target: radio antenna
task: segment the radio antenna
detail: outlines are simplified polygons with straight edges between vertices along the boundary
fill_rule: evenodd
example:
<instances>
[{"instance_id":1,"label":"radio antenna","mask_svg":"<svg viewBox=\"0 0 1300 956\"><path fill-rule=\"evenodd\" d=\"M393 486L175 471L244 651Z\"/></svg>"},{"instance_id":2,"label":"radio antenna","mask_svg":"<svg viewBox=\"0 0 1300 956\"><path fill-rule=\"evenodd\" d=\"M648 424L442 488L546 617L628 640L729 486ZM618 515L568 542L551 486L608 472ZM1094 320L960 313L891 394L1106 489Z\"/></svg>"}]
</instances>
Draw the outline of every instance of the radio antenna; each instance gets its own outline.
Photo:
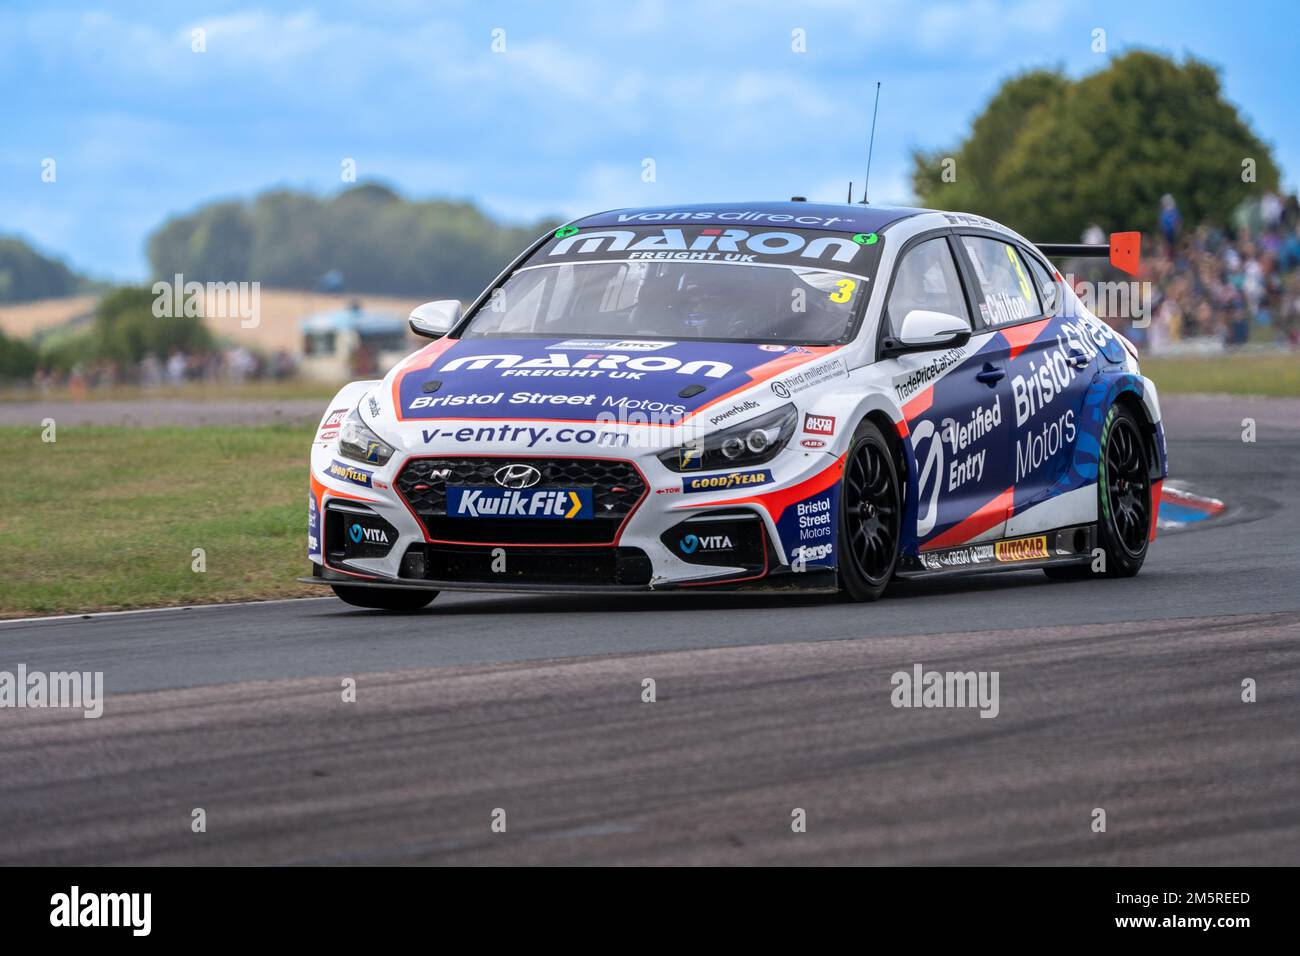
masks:
<instances>
[{"instance_id":1,"label":"radio antenna","mask_svg":"<svg viewBox=\"0 0 1300 956\"><path fill-rule=\"evenodd\" d=\"M853 185L852 181L849 181L848 188L848 196L847 201L850 205L852 202L852 189Z\"/></svg>"},{"instance_id":2,"label":"radio antenna","mask_svg":"<svg viewBox=\"0 0 1300 956\"><path fill-rule=\"evenodd\" d=\"M861 201L864 205L868 203L868 187L872 156L874 145L874 135L878 110L881 83L878 81L877 86L870 138L867 171L867 175L864 185L863 197Z\"/></svg>"}]
</instances>

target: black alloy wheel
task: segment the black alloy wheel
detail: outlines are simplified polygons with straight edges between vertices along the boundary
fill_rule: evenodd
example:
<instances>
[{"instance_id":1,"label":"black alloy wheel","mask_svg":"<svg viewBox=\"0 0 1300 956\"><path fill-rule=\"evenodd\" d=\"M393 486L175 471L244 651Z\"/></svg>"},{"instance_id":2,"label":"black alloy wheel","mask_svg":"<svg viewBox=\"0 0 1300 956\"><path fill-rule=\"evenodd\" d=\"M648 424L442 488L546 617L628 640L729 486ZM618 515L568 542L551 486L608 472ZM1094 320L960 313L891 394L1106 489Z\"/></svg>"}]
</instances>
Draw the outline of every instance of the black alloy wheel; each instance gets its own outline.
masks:
<instances>
[{"instance_id":1,"label":"black alloy wheel","mask_svg":"<svg viewBox=\"0 0 1300 956\"><path fill-rule=\"evenodd\" d=\"M897 563L901 521L901 498L897 473L890 448L880 431L872 422L864 421L858 428L846 457L840 497L840 538L838 561L841 588L854 601L871 601L879 598L892 578Z\"/></svg>"}]
</instances>

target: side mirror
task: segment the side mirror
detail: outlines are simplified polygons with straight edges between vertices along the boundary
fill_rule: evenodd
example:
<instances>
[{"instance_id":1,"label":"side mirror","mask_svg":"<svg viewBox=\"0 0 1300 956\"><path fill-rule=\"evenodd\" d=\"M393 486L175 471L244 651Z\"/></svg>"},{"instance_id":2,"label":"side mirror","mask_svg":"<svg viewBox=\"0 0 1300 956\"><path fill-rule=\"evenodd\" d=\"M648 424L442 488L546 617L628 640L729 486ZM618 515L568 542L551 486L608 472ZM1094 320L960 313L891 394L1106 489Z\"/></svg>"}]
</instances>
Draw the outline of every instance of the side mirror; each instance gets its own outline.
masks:
<instances>
[{"instance_id":1,"label":"side mirror","mask_svg":"<svg viewBox=\"0 0 1300 956\"><path fill-rule=\"evenodd\" d=\"M436 339L441 337L451 330L460 319L462 307L460 300L439 300L420 304L409 314L409 327L418 335Z\"/></svg>"},{"instance_id":2,"label":"side mirror","mask_svg":"<svg viewBox=\"0 0 1300 956\"><path fill-rule=\"evenodd\" d=\"M897 337L886 339L884 351L887 356L919 351L926 351L959 346L969 340L972 330L969 324L963 319L947 313L927 310L911 310L905 316Z\"/></svg>"}]
</instances>

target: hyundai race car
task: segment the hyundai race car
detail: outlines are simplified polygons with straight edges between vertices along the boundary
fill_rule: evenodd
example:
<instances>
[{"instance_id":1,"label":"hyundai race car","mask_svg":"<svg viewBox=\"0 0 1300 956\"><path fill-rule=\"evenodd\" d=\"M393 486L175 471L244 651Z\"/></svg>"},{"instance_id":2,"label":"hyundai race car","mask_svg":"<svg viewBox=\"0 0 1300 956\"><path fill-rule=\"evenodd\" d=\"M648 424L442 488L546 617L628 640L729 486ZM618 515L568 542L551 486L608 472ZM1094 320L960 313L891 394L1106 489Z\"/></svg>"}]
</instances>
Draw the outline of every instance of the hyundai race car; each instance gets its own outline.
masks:
<instances>
[{"instance_id":1,"label":"hyundai race car","mask_svg":"<svg viewBox=\"0 0 1300 956\"><path fill-rule=\"evenodd\" d=\"M793 201L617 210L577 219L538 239L462 313L459 301L428 302L411 313L412 330L433 340L378 380L351 383L338 392L320 422L311 451L308 546L313 576L352 606L398 610L422 608L441 590L538 591L760 588L840 591L853 600L876 600L894 578L1040 568L1051 577L1135 575L1151 541L1167 457L1156 390L1140 373L1135 348L1093 315L1047 257L1105 252L1107 247L1039 246L985 217L927 210ZM1136 259L1135 234L1115 234L1108 249L1114 262Z\"/></svg>"}]
</instances>

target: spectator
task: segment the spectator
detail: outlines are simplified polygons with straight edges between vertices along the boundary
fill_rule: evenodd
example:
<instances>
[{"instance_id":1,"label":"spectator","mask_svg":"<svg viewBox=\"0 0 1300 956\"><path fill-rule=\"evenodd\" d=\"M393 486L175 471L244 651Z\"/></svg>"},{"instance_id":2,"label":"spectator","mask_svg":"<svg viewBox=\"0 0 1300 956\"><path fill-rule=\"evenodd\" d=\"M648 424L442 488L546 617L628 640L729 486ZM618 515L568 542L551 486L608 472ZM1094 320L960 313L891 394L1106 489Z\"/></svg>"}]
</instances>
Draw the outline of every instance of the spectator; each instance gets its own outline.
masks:
<instances>
[{"instance_id":1,"label":"spectator","mask_svg":"<svg viewBox=\"0 0 1300 956\"><path fill-rule=\"evenodd\" d=\"M1172 194L1165 194L1161 199L1161 210L1159 216L1159 225L1160 231L1166 243L1171 246L1175 244L1182 227L1182 218Z\"/></svg>"}]
</instances>

